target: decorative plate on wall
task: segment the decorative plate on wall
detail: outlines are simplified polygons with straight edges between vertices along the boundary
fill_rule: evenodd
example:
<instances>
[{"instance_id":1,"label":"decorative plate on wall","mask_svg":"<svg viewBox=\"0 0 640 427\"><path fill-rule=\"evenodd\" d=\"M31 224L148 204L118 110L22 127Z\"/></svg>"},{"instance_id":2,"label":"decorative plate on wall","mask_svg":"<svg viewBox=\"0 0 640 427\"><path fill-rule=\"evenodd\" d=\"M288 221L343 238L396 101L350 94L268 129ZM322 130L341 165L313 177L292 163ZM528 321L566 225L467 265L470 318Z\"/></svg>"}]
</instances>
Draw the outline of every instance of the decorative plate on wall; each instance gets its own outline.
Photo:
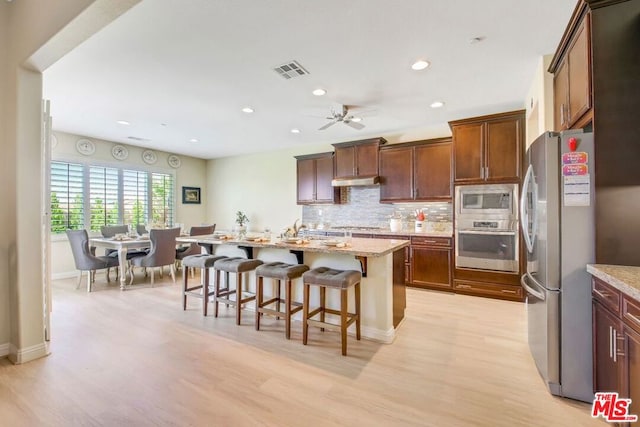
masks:
<instances>
[{"instance_id":1,"label":"decorative plate on wall","mask_svg":"<svg viewBox=\"0 0 640 427\"><path fill-rule=\"evenodd\" d=\"M173 168L179 168L181 165L181 159L176 155L169 155L169 157L167 159L167 163Z\"/></svg>"},{"instance_id":2,"label":"decorative plate on wall","mask_svg":"<svg viewBox=\"0 0 640 427\"><path fill-rule=\"evenodd\" d=\"M119 160L123 160L127 159L129 154L127 148L121 145L116 145L112 147L112 155L115 159Z\"/></svg>"},{"instance_id":3,"label":"decorative plate on wall","mask_svg":"<svg viewBox=\"0 0 640 427\"><path fill-rule=\"evenodd\" d=\"M76 148L78 152L86 156L91 155L95 152L95 146L93 142L87 139L79 139L76 144Z\"/></svg>"},{"instance_id":4,"label":"decorative plate on wall","mask_svg":"<svg viewBox=\"0 0 640 427\"><path fill-rule=\"evenodd\" d=\"M156 163L157 161L157 157L154 151L150 150L144 150L142 154L142 160L147 164L151 165Z\"/></svg>"}]
</instances>

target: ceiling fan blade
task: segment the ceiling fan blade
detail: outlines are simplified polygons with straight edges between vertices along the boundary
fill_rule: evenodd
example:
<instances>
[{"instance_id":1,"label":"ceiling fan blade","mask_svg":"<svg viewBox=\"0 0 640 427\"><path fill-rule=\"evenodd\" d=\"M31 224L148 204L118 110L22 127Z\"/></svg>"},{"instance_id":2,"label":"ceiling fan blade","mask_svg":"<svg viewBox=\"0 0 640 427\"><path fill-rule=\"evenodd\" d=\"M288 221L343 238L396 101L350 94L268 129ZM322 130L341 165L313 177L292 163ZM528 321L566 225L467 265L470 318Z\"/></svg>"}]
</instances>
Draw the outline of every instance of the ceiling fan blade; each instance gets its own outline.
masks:
<instances>
[{"instance_id":1,"label":"ceiling fan blade","mask_svg":"<svg viewBox=\"0 0 640 427\"><path fill-rule=\"evenodd\" d=\"M355 122L349 121L344 121L345 124L357 130L360 130L364 128L365 127L363 124Z\"/></svg>"},{"instance_id":2,"label":"ceiling fan blade","mask_svg":"<svg viewBox=\"0 0 640 427\"><path fill-rule=\"evenodd\" d=\"M336 123L336 121L331 121L333 122L330 122L326 124L317 130L324 130L328 128Z\"/></svg>"}]
</instances>

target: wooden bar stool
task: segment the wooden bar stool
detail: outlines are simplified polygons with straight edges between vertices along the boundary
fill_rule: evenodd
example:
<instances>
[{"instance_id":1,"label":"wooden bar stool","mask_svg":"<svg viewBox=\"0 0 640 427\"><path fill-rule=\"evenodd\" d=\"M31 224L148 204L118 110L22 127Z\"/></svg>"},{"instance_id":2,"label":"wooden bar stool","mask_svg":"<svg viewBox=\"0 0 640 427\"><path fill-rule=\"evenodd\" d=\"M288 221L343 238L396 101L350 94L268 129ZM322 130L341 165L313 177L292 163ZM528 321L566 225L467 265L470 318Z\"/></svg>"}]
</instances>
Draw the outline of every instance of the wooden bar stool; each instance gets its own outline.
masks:
<instances>
[{"instance_id":1,"label":"wooden bar stool","mask_svg":"<svg viewBox=\"0 0 640 427\"><path fill-rule=\"evenodd\" d=\"M291 316L304 308L301 303L293 302L291 293L293 280L301 277L303 273L309 270L308 266L301 264L290 264L279 262L272 262L257 267L256 272L256 296L255 327L258 331L260 327L260 319L263 314L268 314L280 318L284 316L285 320L285 333L286 339L290 339L291 331ZM271 299L264 301L263 278L269 278L276 281L276 295ZM285 297L281 299L281 287L282 281L285 281ZM280 305L283 302L285 306L285 312L280 311ZM275 304L275 309L268 307Z\"/></svg>"},{"instance_id":2,"label":"wooden bar stool","mask_svg":"<svg viewBox=\"0 0 640 427\"><path fill-rule=\"evenodd\" d=\"M241 311L242 305L250 301L255 300L255 294L243 291L242 279L244 273L254 270L263 263L261 260L236 257L217 260L214 264L214 268L216 273L215 284L215 317L218 317L218 307L220 302L236 307L236 324L241 325ZM236 282L235 289L230 289L229 273L236 273ZM220 288L220 271L225 272L225 288ZM235 295L235 300L230 299L231 295Z\"/></svg>"},{"instance_id":3,"label":"wooden bar stool","mask_svg":"<svg viewBox=\"0 0 640 427\"><path fill-rule=\"evenodd\" d=\"M186 310L187 302L187 296L191 296L203 299L203 315L207 317L208 305L208 301L209 297L215 294L215 287L212 289L209 288L209 269L213 267L215 262L226 257L227 256L220 256L204 254L186 256L182 261L182 264L185 269L185 273L183 276L183 310ZM201 282L199 286L188 287L188 275L186 272L190 268L201 268Z\"/></svg>"},{"instance_id":4,"label":"wooden bar stool","mask_svg":"<svg viewBox=\"0 0 640 427\"><path fill-rule=\"evenodd\" d=\"M361 321L360 316L360 284L362 276L361 272L353 270L337 270L324 267L318 267L304 273L303 278L304 291L303 300L303 344L307 345L309 325L319 327L323 330L325 329L340 331L342 343L342 355L347 356L347 329L354 321L356 325L356 337L359 341L361 337L360 328ZM326 308L326 288L340 289L340 310ZM320 307L310 311L309 306L310 286L320 286ZM355 313L349 313L347 309L348 301L348 291L349 287L354 287L355 295ZM340 315L340 324L325 322L325 313ZM320 313L320 320L311 319Z\"/></svg>"}]
</instances>

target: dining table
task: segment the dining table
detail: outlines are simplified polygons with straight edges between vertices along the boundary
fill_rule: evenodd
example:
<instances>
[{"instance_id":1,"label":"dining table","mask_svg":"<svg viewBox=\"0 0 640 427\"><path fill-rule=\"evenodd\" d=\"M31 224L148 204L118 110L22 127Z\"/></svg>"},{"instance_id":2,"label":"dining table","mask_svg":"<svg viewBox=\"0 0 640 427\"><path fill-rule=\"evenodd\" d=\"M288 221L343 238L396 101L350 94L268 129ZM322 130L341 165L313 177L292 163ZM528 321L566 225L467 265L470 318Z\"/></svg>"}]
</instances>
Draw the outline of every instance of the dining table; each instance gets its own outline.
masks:
<instances>
[{"instance_id":1,"label":"dining table","mask_svg":"<svg viewBox=\"0 0 640 427\"><path fill-rule=\"evenodd\" d=\"M90 246L101 247L107 249L115 249L118 254L120 273L120 289L125 290L128 285L126 279L127 265L127 259L126 255L129 250L141 250L150 248L151 242L148 236L131 237L127 236L123 237L100 237L90 238L89 242Z\"/></svg>"}]
</instances>

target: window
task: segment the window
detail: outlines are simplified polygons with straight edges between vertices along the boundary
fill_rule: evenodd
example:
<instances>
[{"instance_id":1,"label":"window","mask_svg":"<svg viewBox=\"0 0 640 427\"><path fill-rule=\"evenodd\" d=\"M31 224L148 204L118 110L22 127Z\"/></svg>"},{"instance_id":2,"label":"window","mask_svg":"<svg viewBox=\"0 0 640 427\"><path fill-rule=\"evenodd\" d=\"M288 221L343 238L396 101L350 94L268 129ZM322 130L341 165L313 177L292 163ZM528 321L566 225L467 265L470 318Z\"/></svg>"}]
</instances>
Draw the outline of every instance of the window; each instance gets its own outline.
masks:
<instances>
[{"instance_id":1,"label":"window","mask_svg":"<svg viewBox=\"0 0 640 427\"><path fill-rule=\"evenodd\" d=\"M84 193L83 189L84 175L84 167L80 164L67 163L53 161L51 165L51 229L52 233L61 233L68 229L76 230L84 228Z\"/></svg>"},{"instance_id":2,"label":"window","mask_svg":"<svg viewBox=\"0 0 640 427\"><path fill-rule=\"evenodd\" d=\"M173 223L174 192L173 176L168 174L152 173L152 217L154 223L165 224L169 225Z\"/></svg>"},{"instance_id":3,"label":"window","mask_svg":"<svg viewBox=\"0 0 640 427\"><path fill-rule=\"evenodd\" d=\"M175 180L173 175L160 173L93 165L87 166L80 164L57 161L51 161L51 233L63 233L68 229L80 229L87 228L91 231L100 231L101 227L106 225L129 224L134 225L153 223L172 226L174 222Z\"/></svg>"},{"instance_id":4,"label":"window","mask_svg":"<svg viewBox=\"0 0 640 427\"><path fill-rule=\"evenodd\" d=\"M119 224L118 181L118 169L105 167L91 166L89 176L90 214L90 231L100 231L102 226L113 225Z\"/></svg>"},{"instance_id":5,"label":"window","mask_svg":"<svg viewBox=\"0 0 640 427\"><path fill-rule=\"evenodd\" d=\"M148 223L148 173L146 172L131 170L123 170L123 191L124 195L123 200L124 216L124 223L136 225Z\"/></svg>"}]
</instances>

